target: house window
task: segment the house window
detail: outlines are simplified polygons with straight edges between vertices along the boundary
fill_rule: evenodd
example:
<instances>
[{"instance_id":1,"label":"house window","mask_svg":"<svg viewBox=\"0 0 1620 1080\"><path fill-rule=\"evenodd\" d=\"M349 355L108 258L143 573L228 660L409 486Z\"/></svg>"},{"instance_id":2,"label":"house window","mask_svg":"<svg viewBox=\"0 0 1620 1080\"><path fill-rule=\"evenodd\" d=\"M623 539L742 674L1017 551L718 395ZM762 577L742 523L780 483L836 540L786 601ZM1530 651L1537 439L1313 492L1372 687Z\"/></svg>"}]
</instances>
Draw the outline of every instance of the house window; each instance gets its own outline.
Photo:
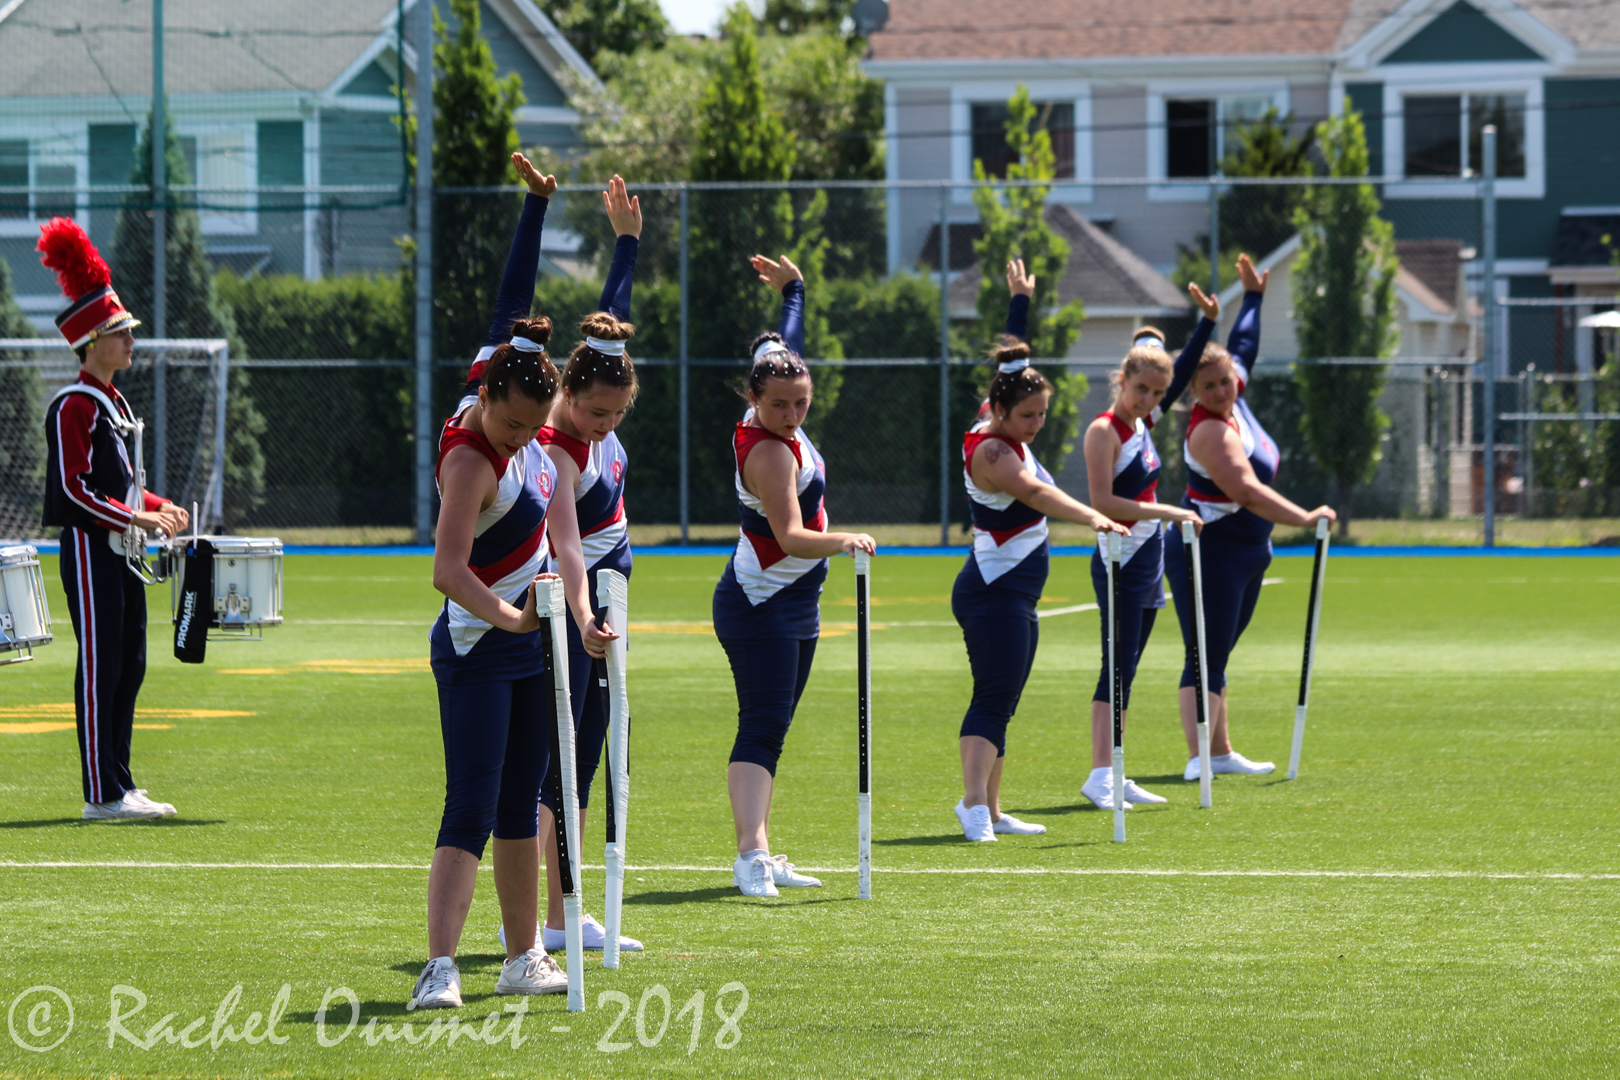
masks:
<instances>
[{"instance_id":1,"label":"house window","mask_svg":"<svg viewBox=\"0 0 1620 1080\"><path fill-rule=\"evenodd\" d=\"M1006 178L1008 167L1018 160L1007 145L1006 130L1008 111L1006 102L994 103L976 103L971 106L971 154L973 160L981 161L989 178ZM1075 178L1075 118L1073 102L1036 102L1035 129L1049 132L1055 159L1055 177L1062 179Z\"/></svg>"},{"instance_id":2,"label":"house window","mask_svg":"<svg viewBox=\"0 0 1620 1080\"><path fill-rule=\"evenodd\" d=\"M1472 177L1483 173L1483 128L1494 123L1497 129L1497 176L1517 180L1526 177L1525 94L1501 93L1408 96L1404 100L1404 175L1408 177Z\"/></svg>"},{"instance_id":3,"label":"house window","mask_svg":"<svg viewBox=\"0 0 1620 1080\"><path fill-rule=\"evenodd\" d=\"M1170 99L1165 101L1165 175L1169 178L1204 178L1212 175L1233 144L1232 134L1244 124L1261 119L1275 105L1271 96L1243 96L1212 99Z\"/></svg>"},{"instance_id":4,"label":"house window","mask_svg":"<svg viewBox=\"0 0 1620 1080\"><path fill-rule=\"evenodd\" d=\"M251 126L219 125L180 135L178 140L189 174L189 183L199 189L193 196L197 202L201 227L204 234L243 234L256 232L256 196L245 189L254 186L257 178L256 155Z\"/></svg>"},{"instance_id":5,"label":"house window","mask_svg":"<svg viewBox=\"0 0 1620 1080\"><path fill-rule=\"evenodd\" d=\"M44 221L56 216L73 217L77 212L75 192L45 191L41 188L73 188L77 183L77 167L71 162L53 161L31 152L29 140L2 140L0 144L0 187L29 188L27 192L0 193L0 219L28 222Z\"/></svg>"}]
</instances>

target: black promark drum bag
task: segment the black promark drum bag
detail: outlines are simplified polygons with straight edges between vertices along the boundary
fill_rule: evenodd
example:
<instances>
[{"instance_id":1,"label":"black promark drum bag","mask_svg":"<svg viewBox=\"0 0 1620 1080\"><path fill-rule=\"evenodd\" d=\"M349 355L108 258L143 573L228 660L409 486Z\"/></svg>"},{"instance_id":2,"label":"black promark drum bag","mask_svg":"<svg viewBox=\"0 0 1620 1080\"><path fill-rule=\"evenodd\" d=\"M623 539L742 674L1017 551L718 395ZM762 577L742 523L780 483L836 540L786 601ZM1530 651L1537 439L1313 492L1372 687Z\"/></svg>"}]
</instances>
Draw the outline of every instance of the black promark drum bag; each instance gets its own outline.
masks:
<instances>
[{"instance_id":1,"label":"black promark drum bag","mask_svg":"<svg viewBox=\"0 0 1620 1080\"><path fill-rule=\"evenodd\" d=\"M174 652L177 659L184 663L204 663L208 629L213 617L213 580L214 548L210 541L199 538L187 543L183 558L182 584L175 628Z\"/></svg>"}]
</instances>

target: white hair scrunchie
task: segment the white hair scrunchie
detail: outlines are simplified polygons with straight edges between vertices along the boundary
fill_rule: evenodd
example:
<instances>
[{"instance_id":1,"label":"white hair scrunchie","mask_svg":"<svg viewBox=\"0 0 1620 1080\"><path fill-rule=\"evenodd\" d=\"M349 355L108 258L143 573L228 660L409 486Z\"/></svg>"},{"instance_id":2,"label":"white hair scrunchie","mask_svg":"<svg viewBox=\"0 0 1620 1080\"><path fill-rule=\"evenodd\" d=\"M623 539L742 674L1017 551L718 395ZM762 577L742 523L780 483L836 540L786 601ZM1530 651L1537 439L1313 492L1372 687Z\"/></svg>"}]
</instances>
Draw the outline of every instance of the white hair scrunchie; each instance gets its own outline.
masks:
<instances>
[{"instance_id":1,"label":"white hair scrunchie","mask_svg":"<svg viewBox=\"0 0 1620 1080\"><path fill-rule=\"evenodd\" d=\"M999 373L1010 374L1026 369L1030 366L1030 359L1026 357L1020 359L1006 362L999 364L997 369Z\"/></svg>"},{"instance_id":2,"label":"white hair scrunchie","mask_svg":"<svg viewBox=\"0 0 1620 1080\"><path fill-rule=\"evenodd\" d=\"M544 346L525 337L519 336L513 336L509 343L513 349L527 353L544 353Z\"/></svg>"},{"instance_id":3,"label":"white hair scrunchie","mask_svg":"<svg viewBox=\"0 0 1620 1080\"><path fill-rule=\"evenodd\" d=\"M626 342L622 340L612 340L602 339L587 335L584 341L588 348L600 354L608 356L622 356L626 350Z\"/></svg>"},{"instance_id":4,"label":"white hair scrunchie","mask_svg":"<svg viewBox=\"0 0 1620 1080\"><path fill-rule=\"evenodd\" d=\"M1141 347L1145 345L1149 345L1154 347L1163 348L1165 344L1164 339L1155 334L1149 333L1141 334L1132 339L1132 348Z\"/></svg>"},{"instance_id":5,"label":"white hair scrunchie","mask_svg":"<svg viewBox=\"0 0 1620 1080\"><path fill-rule=\"evenodd\" d=\"M756 363L763 359L777 353L791 356L791 351L781 342L770 339L766 339L754 352L753 361Z\"/></svg>"}]
</instances>

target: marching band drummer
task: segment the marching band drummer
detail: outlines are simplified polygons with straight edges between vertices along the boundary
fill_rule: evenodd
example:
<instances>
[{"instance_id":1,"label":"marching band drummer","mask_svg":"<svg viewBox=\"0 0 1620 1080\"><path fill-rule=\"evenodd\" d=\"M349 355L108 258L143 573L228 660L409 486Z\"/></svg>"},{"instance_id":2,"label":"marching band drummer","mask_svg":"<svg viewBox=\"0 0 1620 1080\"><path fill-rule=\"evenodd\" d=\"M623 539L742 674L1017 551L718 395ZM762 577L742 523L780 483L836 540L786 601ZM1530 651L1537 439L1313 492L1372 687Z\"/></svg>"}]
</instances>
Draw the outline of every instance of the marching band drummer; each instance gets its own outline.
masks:
<instances>
[{"instance_id":1,"label":"marching band drummer","mask_svg":"<svg viewBox=\"0 0 1620 1080\"><path fill-rule=\"evenodd\" d=\"M79 646L75 679L75 710L86 820L148 819L175 816L174 805L153 801L131 776L130 759L134 707L146 670L146 604L143 582L126 559L125 533L135 530L176 535L189 524L186 510L137 486L133 411L113 384L115 375L133 364L133 328L141 324L123 306L111 285L110 270L81 227L70 219L54 218L43 226L37 249L73 304L54 321L81 361L78 381L57 394L46 411L47 473L42 524L61 527L60 572ZM144 556L144 536L133 532L132 541Z\"/></svg>"}]
</instances>

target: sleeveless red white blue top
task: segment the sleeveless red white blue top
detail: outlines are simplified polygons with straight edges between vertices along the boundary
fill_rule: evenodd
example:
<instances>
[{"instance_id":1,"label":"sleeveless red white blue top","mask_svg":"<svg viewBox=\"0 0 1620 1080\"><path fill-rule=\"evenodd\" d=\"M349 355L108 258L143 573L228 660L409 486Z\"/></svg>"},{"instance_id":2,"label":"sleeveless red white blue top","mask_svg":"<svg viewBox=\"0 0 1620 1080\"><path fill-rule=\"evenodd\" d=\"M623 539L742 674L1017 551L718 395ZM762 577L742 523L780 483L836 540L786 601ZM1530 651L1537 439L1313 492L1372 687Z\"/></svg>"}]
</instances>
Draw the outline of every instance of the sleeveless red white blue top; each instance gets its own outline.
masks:
<instances>
[{"instance_id":1,"label":"sleeveless red white blue top","mask_svg":"<svg viewBox=\"0 0 1620 1080\"><path fill-rule=\"evenodd\" d=\"M593 568L621 547L628 548L628 523L624 508L624 495L628 463L627 455L616 433L611 432L600 442L583 441L547 425L537 435L538 444L557 446L566 450L580 472L573 491L584 560L587 568Z\"/></svg>"},{"instance_id":2,"label":"sleeveless red white blue top","mask_svg":"<svg viewBox=\"0 0 1620 1080\"><path fill-rule=\"evenodd\" d=\"M558 480L556 468L539 444L531 442L509 459L499 455L480 432L458 427L459 413L444 426L440 437L437 474L451 448L469 444L488 460L498 479L496 498L477 517L468 565L477 577L500 598L521 607L528 587L545 566L545 517ZM447 597L443 618L450 645L458 657L464 657L493 629L490 625Z\"/></svg>"},{"instance_id":3,"label":"sleeveless red white blue top","mask_svg":"<svg viewBox=\"0 0 1620 1080\"><path fill-rule=\"evenodd\" d=\"M974 452L986 439L1002 442L1017 453L1026 472L1037 479L1051 484L1052 477L1028 447L1003 436L988 433L986 421L975 424L964 436L964 486L970 501L970 512L973 529L973 558L985 583L992 583L1036 553L1045 551L1050 536L1046 516L1006 492L987 492L974 482L971 467Z\"/></svg>"},{"instance_id":4,"label":"sleeveless red white blue top","mask_svg":"<svg viewBox=\"0 0 1620 1080\"><path fill-rule=\"evenodd\" d=\"M1156 502L1156 487L1162 468L1162 462L1157 454L1151 436L1152 422L1139 419L1132 426L1109 409L1099 416L1107 420L1121 441L1121 450L1114 464L1111 492L1117 497L1143 503ZM1120 518L1118 522L1132 527L1122 546L1122 563L1128 563L1133 556L1162 533L1163 521L1156 519L1143 520Z\"/></svg>"},{"instance_id":5,"label":"sleeveless red white blue top","mask_svg":"<svg viewBox=\"0 0 1620 1080\"><path fill-rule=\"evenodd\" d=\"M1219 488L1190 450L1190 435L1203 422L1224 422L1200 404L1195 404L1189 418L1184 454L1188 469L1188 487L1183 506L1197 511L1205 522L1204 535L1236 540L1267 541L1274 525L1251 511L1241 507ZM1249 409L1246 399L1240 395L1233 406L1231 418L1223 421L1239 433L1244 453L1260 482L1269 485L1274 482L1280 463L1280 452Z\"/></svg>"}]
</instances>

